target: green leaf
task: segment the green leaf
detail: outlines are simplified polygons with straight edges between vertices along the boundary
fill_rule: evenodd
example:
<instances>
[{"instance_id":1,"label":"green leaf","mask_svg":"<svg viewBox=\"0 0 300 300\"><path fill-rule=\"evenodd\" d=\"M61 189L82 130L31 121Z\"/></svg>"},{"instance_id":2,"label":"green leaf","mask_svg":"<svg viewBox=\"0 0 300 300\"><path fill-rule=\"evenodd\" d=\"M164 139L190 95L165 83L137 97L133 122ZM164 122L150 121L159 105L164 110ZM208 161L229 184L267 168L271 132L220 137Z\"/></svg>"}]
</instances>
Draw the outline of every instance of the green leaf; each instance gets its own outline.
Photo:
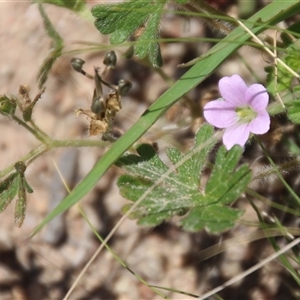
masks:
<instances>
[{"instance_id":1,"label":"green leaf","mask_svg":"<svg viewBox=\"0 0 300 300\"><path fill-rule=\"evenodd\" d=\"M245 189L251 179L251 173L246 165L236 168L242 152L241 147L235 147L228 153L223 146L218 152L214 167L206 187L200 185L202 172L206 158L215 143L211 138L213 134L213 128L205 124L197 133L194 146L189 152L183 155L176 149L168 149L167 156L177 170L167 175L169 169L165 163L161 160L150 145L141 145L137 150L139 156L130 154L119 159L116 164L126 170L128 174L120 176L117 183L122 196L134 202L138 201L150 188L155 186L129 217L138 219L138 224L148 226L155 226L175 215L183 215L190 211L186 218L181 223L186 230L196 231L205 227L208 231L216 233L227 229L233 226L236 219L240 216L241 212L222 206L236 200ZM126 205L123 211L127 211L131 207Z\"/></svg>"},{"instance_id":2,"label":"green leaf","mask_svg":"<svg viewBox=\"0 0 300 300\"><path fill-rule=\"evenodd\" d=\"M58 206L45 217L41 223L37 225L31 235L31 238L36 234L50 221L60 214L64 212L78 202L90 191L116 160L150 128L173 104L185 94L212 74L215 69L228 57L244 44L250 37L243 29L239 27L221 41L223 42L216 45L210 50L193 66L171 87L153 103L139 119L122 137L117 140L95 165L91 171L87 175L65 199L60 202ZM266 24L252 28L252 33L257 34L265 30L269 25L273 25L299 12L300 12L300 5L298 0L293 0L286 2L275 0L251 17L248 22L254 22L259 19Z\"/></svg>"},{"instance_id":3,"label":"green leaf","mask_svg":"<svg viewBox=\"0 0 300 300\"><path fill-rule=\"evenodd\" d=\"M57 6L67 8L76 11L81 11L85 6L85 0L34 0L35 3L45 3L52 4Z\"/></svg>"},{"instance_id":4,"label":"green leaf","mask_svg":"<svg viewBox=\"0 0 300 300\"><path fill-rule=\"evenodd\" d=\"M8 188L11 184L14 179L14 178L16 175L16 173L12 173L14 174L11 174L6 178L0 182L0 194L6 190L8 189Z\"/></svg>"},{"instance_id":5,"label":"green leaf","mask_svg":"<svg viewBox=\"0 0 300 300\"><path fill-rule=\"evenodd\" d=\"M292 86L292 81L294 77L287 69L280 64L277 64L277 80L275 77L275 67L266 67L265 70L268 74L267 75L267 84L268 82L267 88L270 93L274 95L277 93L275 92L289 91ZM288 65L294 71L299 74L300 72L300 51L299 40L297 40L287 47L284 53L281 53L280 57L282 61Z\"/></svg>"},{"instance_id":6,"label":"green leaf","mask_svg":"<svg viewBox=\"0 0 300 300\"><path fill-rule=\"evenodd\" d=\"M205 193L206 197L210 199L209 202L212 203L217 203L219 202L225 204L232 202L232 200L238 197L244 190L247 185L251 179L251 175L249 171L248 166L243 165L236 169L237 164L243 151L242 147L236 146L229 151L226 151L225 147L221 147L218 152L212 173L208 182L206 186Z\"/></svg>"},{"instance_id":7,"label":"green leaf","mask_svg":"<svg viewBox=\"0 0 300 300\"><path fill-rule=\"evenodd\" d=\"M42 16L45 29L48 35L53 41L52 49L51 49L47 58L45 59L38 72L37 77L39 84L39 88L41 89L46 81L48 76L48 74L57 58L61 56L64 45L63 39L61 37L58 33L53 26L44 9L42 5L40 4L38 5L41 16Z\"/></svg>"},{"instance_id":8,"label":"green leaf","mask_svg":"<svg viewBox=\"0 0 300 300\"><path fill-rule=\"evenodd\" d=\"M210 232L215 233L229 229L234 225L235 220L241 216L242 212L222 205L234 202L245 190L251 179L251 173L247 165L241 165L240 167L236 168L238 162L243 151L241 147L237 146L234 147L228 152L223 145L218 151L214 167L204 190L204 196L208 206L193 209L191 212L181 223L184 229L194 231L200 230L204 227Z\"/></svg>"},{"instance_id":9,"label":"green leaf","mask_svg":"<svg viewBox=\"0 0 300 300\"><path fill-rule=\"evenodd\" d=\"M17 184L19 185L18 192L18 198L16 202L15 208L14 219L15 224L17 227L21 227L25 218L27 199L26 194L26 190L32 193L33 191L29 185L28 184L24 176L24 174L19 174L18 179L19 183Z\"/></svg>"},{"instance_id":10,"label":"green leaf","mask_svg":"<svg viewBox=\"0 0 300 300\"><path fill-rule=\"evenodd\" d=\"M6 207L10 204L13 199L17 194L19 186L18 175L18 173L14 173L10 175L10 176L0 183L0 212L1 212L6 209Z\"/></svg>"},{"instance_id":11,"label":"green leaf","mask_svg":"<svg viewBox=\"0 0 300 300\"><path fill-rule=\"evenodd\" d=\"M110 41L113 44L119 44L125 41L136 32L136 30L144 26L146 27L138 38L134 46L134 51L138 57L143 58L149 55L150 62L155 66L162 66L162 61L161 54L159 45L157 41L158 35L158 30L164 6L167 0L162 1L158 1L130 0L132 1L113 4L96 5L92 9L92 15L96 18L95 25L98 30L103 34L111 34Z\"/></svg>"},{"instance_id":12,"label":"green leaf","mask_svg":"<svg viewBox=\"0 0 300 300\"><path fill-rule=\"evenodd\" d=\"M206 228L209 232L214 233L218 233L222 231L228 230L234 226L236 220L242 215L242 211L232 209L226 206L212 205L213 206L199 207L195 208L189 213L188 217L181 221L181 224L185 230L196 232Z\"/></svg>"},{"instance_id":13,"label":"green leaf","mask_svg":"<svg viewBox=\"0 0 300 300\"><path fill-rule=\"evenodd\" d=\"M25 217L26 205L26 191L31 194L33 191L31 187L30 187L25 178L25 174L24 173L26 169L26 165L21 161L20 161L15 164L15 172L13 173L7 178L0 183L0 212L6 209L18 192L18 198L16 202L15 211L15 226L21 227Z\"/></svg>"},{"instance_id":14,"label":"green leaf","mask_svg":"<svg viewBox=\"0 0 300 300\"><path fill-rule=\"evenodd\" d=\"M17 227L21 227L25 218L27 200L26 191L32 194L33 190L29 185L25 178L25 174L24 173L26 169L26 165L21 161L15 164L15 168L18 174L18 198L16 202L15 209L14 220L15 224Z\"/></svg>"},{"instance_id":15,"label":"green leaf","mask_svg":"<svg viewBox=\"0 0 300 300\"><path fill-rule=\"evenodd\" d=\"M288 109L287 111L288 117L290 120L296 124L300 124L300 100L295 100Z\"/></svg>"}]
</instances>

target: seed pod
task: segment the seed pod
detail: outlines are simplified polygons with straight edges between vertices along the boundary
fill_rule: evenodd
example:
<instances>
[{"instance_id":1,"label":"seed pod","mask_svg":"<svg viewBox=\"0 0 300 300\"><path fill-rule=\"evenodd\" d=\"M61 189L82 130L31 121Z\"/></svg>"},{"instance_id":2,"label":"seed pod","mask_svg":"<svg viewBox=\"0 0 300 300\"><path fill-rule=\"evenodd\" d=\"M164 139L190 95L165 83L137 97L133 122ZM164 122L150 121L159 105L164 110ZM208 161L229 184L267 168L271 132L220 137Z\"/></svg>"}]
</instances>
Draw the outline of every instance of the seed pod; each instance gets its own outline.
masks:
<instances>
[{"instance_id":1,"label":"seed pod","mask_svg":"<svg viewBox=\"0 0 300 300\"><path fill-rule=\"evenodd\" d=\"M115 68L117 62L117 58L115 52L113 51L111 51L106 54L104 59L103 62L107 67L111 68Z\"/></svg>"},{"instance_id":2,"label":"seed pod","mask_svg":"<svg viewBox=\"0 0 300 300\"><path fill-rule=\"evenodd\" d=\"M91 111L98 115L104 112L105 112L105 105L103 101L103 98L102 97L98 97L94 99L93 100L93 101L91 105Z\"/></svg>"},{"instance_id":3,"label":"seed pod","mask_svg":"<svg viewBox=\"0 0 300 300\"><path fill-rule=\"evenodd\" d=\"M132 83L131 82L127 80L122 79L118 81L119 95L123 96L127 94L128 94L128 93L132 86Z\"/></svg>"},{"instance_id":4,"label":"seed pod","mask_svg":"<svg viewBox=\"0 0 300 300\"><path fill-rule=\"evenodd\" d=\"M80 73L84 73L82 72L86 73L82 70L82 67L85 62L85 61L80 58L72 58L71 60L71 64L74 70Z\"/></svg>"}]
</instances>

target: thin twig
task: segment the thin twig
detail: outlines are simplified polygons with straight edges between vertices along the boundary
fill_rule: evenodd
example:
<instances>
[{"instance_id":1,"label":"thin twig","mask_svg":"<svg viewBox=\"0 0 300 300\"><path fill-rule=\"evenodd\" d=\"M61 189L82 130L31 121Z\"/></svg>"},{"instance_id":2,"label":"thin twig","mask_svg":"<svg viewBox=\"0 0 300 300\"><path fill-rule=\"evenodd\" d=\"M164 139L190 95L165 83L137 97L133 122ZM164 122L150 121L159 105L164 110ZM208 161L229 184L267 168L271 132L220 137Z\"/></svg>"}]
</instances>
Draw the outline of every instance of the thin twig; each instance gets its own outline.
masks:
<instances>
[{"instance_id":1,"label":"thin twig","mask_svg":"<svg viewBox=\"0 0 300 300\"><path fill-rule=\"evenodd\" d=\"M275 59L277 59L278 64L279 63L294 76L299 79L300 79L300 75L298 74L287 65L279 58L277 58L275 54L267 47L265 45L257 36L252 33L252 31L247 28L241 21L237 20L237 23L249 33L257 43L261 45L265 51L269 54Z\"/></svg>"},{"instance_id":2,"label":"thin twig","mask_svg":"<svg viewBox=\"0 0 300 300\"><path fill-rule=\"evenodd\" d=\"M274 43L274 68L274 77L275 93L280 102L285 109L285 106L278 92L278 65L277 48L276 42L277 40L277 30L275 30Z\"/></svg>"}]
</instances>

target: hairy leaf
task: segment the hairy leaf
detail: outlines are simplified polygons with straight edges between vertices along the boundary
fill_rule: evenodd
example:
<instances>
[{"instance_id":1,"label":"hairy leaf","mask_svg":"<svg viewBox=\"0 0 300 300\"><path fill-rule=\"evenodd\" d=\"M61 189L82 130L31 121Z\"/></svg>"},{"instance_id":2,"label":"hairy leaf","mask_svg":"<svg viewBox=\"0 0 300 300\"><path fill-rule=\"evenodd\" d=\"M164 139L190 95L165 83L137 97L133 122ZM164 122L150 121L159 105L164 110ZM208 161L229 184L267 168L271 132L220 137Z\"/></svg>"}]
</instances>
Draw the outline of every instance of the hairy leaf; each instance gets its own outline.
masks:
<instances>
[{"instance_id":1,"label":"hairy leaf","mask_svg":"<svg viewBox=\"0 0 300 300\"><path fill-rule=\"evenodd\" d=\"M10 204L14 197L18 194L18 198L16 202L15 209L15 226L21 227L25 217L26 207L26 191L32 194L33 190L28 183L25 178L25 174L24 173L26 169L26 165L21 161L20 161L15 164L15 172L5 179L0 183L0 212L6 209L6 207Z\"/></svg>"},{"instance_id":2,"label":"hairy leaf","mask_svg":"<svg viewBox=\"0 0 300 300\"><path fill-rule=\"evenodd\" d=\"M1 212L6 209L6 207L10 204L13 199L17 194L19 186L18 181L18 174L16 173L14 173L10 175L10 176L0 183L0 212Z\"/></svg>"},{"instance_id":3,"label":"hairy leaf","mask_svg":"<svg viewBox=\"0 0 300 300\"><path fill-rule=\"evenodd\" d=\"M296 124L300 124L300 100L295 100L287 110L288 116L289 119Z\"/></svg>"},{"instance_id":4,"label":"hairy leaf","mask_svg":"<svg viewBox=\"0 0 300 300\"><path fill-rule=\"evenodd\" d=\"M187 214L181 223L184 229L191 231L196 231L205 227L208 231L215 233L225 230L233 226L235 221L243 213L223 205L234 202L246 188L251 179L251 173L247 165L243 165L237 168L238 162L243 150L237 146L228 151L222 146L217 154L214 166L206 185L201 180L203 170L207 157L215 143L212 138L213 130L211 126L205 125L197 132L194 145L190 151L184 155L176 149L168 149L166 153L173 167L169 168L158 156L153 148L149 145L143 144L137 148L138 155L126 155L119 159L116 164L126 170L127 174L120 176L117 183L122 196L134 202L138 201L144 194L148 193L144 200L138 205L130 215L130 218L138 219L139 225L154 226L159 224L175 215L181 216ZM122 209L125 214L133 204L128 204Z\"/></svg>"},{"instance_id":5,"label":"hairy leaf","mask_svg":"<svg viewBox=\"0 0 300 300\"><path fill-rule=\"evenodd\" d=\"M143 58L148 55L151 63L155 66L162 66L162 61L159 44L157 42L159 25L164 6L167 0L146 1L142 0L132 0L128 2L115 3L109 4L101 4L97 5L92 8L92 15L96 18L95 25L98 30L105 35L110 34L110 42L113 44L118 44L122 43L132 36L137 33L135 37L137 41L134 46L134 51L138 57ZM139 28L140 32L136 32Z\"/></svg>"},{"instance_id":6,"label":"hairy leaf","mask_svg":"<svg viewBox=\"0 0 300 300\"><path fill-rule=\"evenodd\" d=\"M20 174L18 177L18 181L19 186L18 193L18 198L16 202L15 209L14 219L16 227L21 227L25 218L27 199L26 190L29 194L30 193L34 192L27 182L24 176L24 174Z\"/></svg>"}]
</instances>

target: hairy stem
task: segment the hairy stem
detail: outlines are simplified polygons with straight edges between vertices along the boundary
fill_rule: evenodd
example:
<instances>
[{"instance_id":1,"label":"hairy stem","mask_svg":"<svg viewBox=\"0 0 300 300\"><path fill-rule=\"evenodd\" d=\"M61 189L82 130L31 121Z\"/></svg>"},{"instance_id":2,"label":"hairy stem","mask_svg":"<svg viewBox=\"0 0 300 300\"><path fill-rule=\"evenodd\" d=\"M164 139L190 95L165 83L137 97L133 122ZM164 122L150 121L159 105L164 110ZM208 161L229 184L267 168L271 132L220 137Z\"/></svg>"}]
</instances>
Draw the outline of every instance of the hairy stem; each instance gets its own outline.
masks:
<instances>
[{"instance_id":1,"label":"hairy stem","mask_svg":"<svg viewBox=\"0 0 300 300\"><path fill-rule=\"evenodd\" d=\"M43 154L53 149L57 148L66 147L64 148L71 147L102 147L106 146L110 144L109 142L105 142L101 140L96 141L86 140L52 140L50 137L46 144L45 143L41 144L22 157L19 161L20 161L24 162L26 166ZM13 163L1 171L0 172L0 178L2 178L6 176L15 169L14 167L15 163ZM25 124L30 128L26 123Z\"/></svg>"}]
</instances>

